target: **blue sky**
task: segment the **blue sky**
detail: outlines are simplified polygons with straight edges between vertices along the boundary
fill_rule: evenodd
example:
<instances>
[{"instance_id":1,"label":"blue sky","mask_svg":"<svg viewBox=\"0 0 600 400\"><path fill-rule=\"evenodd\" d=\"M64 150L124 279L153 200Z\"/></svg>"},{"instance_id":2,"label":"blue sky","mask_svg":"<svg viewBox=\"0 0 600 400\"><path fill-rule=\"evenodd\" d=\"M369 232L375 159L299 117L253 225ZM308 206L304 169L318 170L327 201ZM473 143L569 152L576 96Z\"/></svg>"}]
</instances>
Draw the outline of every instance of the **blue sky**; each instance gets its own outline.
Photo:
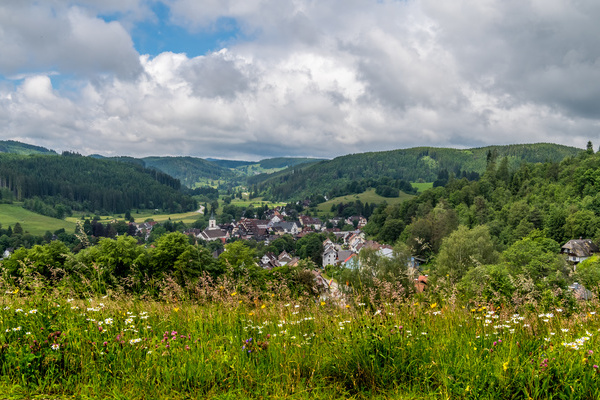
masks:
<instances>
[{"instance_id":1,"label":"blue sky","mask_svg":"<svg viewBox=\"0 0 600 400\"><path fill-rule=\"evenodd\" d=\"M107 155L178 155L251 160L279 156L333 157L350 153L422 146L465 148L493 144L548 142L584 147L588 140L600 145L600 86L589 83L600 81L600 51L596 38L600 36L600 3L593 0L527 0L520 2L407 0L331 0L324 2L310 0L62 0L8 0L0 4L0 140L18 140L55 149Z\"/></svg>"},{"instance_id":2,"label":"blue sky","mask_svg":"<svg viewBox=\"0 0 600 400\"><path fill-rule=\"evenodd\" d=\"M155 18L142 21L136 24L131 31L131 35L137 50L142 54L148 54L154 56L166 51L177 53L185 53L190 57L194 57L217 51L243 37L234 18L219 18L213 26L192 31L172 22L170 8L162 2L157 2L150 7ZM118 15L102 16L106 21L118 20Z\"/></svg>"}]
</instances>

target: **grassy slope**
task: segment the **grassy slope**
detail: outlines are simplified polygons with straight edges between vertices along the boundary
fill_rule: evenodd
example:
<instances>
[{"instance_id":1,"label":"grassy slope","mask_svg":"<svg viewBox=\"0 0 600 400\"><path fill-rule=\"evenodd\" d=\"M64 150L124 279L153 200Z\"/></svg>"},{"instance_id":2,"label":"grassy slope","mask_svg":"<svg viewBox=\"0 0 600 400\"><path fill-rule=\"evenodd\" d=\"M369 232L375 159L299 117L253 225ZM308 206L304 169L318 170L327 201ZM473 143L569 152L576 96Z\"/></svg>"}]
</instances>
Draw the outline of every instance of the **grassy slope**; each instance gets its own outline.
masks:
<instances>
[{"instance_id":1,"label":"grassy slope","mask_svg":"<svg viewBox=\"0 0 600 400\"><path fill-rule=\"evenodd\" d=\"M41 215L22 208L20 204L0 204L0 221L3 227L14 226L16 222L20 223L24 231L36 235L42 235L47 231L53 232L59 229L64 228L66 232L71 233L74 231L75 227L74 221L62 220Z\"/></svg>"},{"instance_id":2,"label":"grassy slope","mask_svg":"<svg viewBox=\"0 0 600 400\"><path fill-rule=\"evenodd\" d=\"M317 210L319 215L330 214L331 205L342 203L348 203L352 201L360 200L363 203L378 204L385 201L389 204L398 204L415 196L413 196L400 191L400 197L392 198L388 198L380 196L375 193L375 189L371 188L360 194L353 194L334 198L318 205Z\"/></svg>"},{"instance_id":3,"label":"grassy slope","mask_svg":"<svg viewBox=\"0 0 600 400\"><path fill-rule=\"evenodd\" d=\"M418 193L421 193L428 189L429 189L433 187L433 182L416 183L412 182L411 181L411 185L418 190Z\"/></svg>"}]
</instances>

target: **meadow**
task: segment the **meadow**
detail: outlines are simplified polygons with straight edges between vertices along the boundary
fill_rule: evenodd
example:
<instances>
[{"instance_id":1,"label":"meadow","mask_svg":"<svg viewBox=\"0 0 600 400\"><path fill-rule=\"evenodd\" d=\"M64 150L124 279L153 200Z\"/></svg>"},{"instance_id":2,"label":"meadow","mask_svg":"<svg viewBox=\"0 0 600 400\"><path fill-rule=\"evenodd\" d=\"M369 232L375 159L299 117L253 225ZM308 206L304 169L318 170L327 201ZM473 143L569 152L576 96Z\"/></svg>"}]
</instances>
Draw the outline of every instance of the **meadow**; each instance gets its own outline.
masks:
<instances>
[{"instance_id":1,"label":"meadow","mask_svg":"<svg viewBox=\"0 0 600 400\"><path fill-rule=\"evenodd\" d=\"M42 236L47 231L53 232L59 229L63 228L68 232L73 232L77 223L73 221L68 221L49 217L24 209L21 203L14 203L12 204L0 204L0 222L5 229L18 223L22 226L23 230L37 236Z\"/></svg>"},{"instance_id":2,"label":"meadow","mask_svg":"<svg viewBox=\"0 0 600 400\"><path fill-rule=\"evenodd\" d=\"M360 194L352 194L333 198L318 205L317 210L319 216L327 215L331 214L331 207L340 203L347 203L359 200L364 204L366 203L375 204L379 204L384 202L390 205L402 203L404 201L412 198L415 196L401 192L399 197L387 198L376 194L374 188L371 188Z\"/></svg>"},{"instance_id":3,"label":"meadow","mask_svg":"<svg viewBox=\"0 0 600 400\"><path fill-rule=\"evenodd\" d=\"M346 302L318 301L308 297L293 299L277 293L241 294L229 286L213 287L203 301L199 296L193 301L174 293L160 300L144 300L110 295L75 299L56 293L42 291L25 295L16 289L7 291L0 300L0 392L3 398L75 398L130 399L251 398L330 399L334 398L465 399L600 399L598 339L600 328L597 303L581 303L574 309L493 308L489 305L393 298L363 303L358 300Z\"/></svg>"}]
</instances>

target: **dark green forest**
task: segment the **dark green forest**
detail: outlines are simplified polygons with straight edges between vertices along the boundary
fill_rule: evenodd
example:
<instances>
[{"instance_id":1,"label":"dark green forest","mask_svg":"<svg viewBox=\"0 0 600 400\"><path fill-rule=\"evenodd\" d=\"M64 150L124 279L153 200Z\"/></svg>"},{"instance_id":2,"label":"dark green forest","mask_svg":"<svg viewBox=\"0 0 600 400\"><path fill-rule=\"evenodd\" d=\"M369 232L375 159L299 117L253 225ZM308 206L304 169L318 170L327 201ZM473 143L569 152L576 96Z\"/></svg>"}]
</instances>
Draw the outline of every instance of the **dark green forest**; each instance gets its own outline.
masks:
<instances>
[{"instance_id":1,"label":"dark green forest","mask_svg":"<svg viewBox=\"0 0 600 400\"><path fill-rule=\"evenodd\" d=\"M34 155L24 156L13 154L0 154L0 188L5 188L12 192L15 200L24 202L26 207L36 212L55 217L64 217L74 211L84 211L96 213L109 212L122 213L133 208L156 208L173 212L192 211L197 205L193 199L180 191L181 185L178 180L164 173L130 163L118 163L113 161L86 157L73 153L64 153L60 155Z\"/></svg>"},{"instance_id":2,"label":"dark green forest","mask_svg":"<svg viewBox=\"0 0 600 400\"><path fill-rule=\"evenodd\" d=\"M442 176L466 177L470 180L475 180L485 171L490 155L507 159L509 168L516 168L523 162L535 163L549 161L556 162L579 153L582 149L552 144L540 143L521 145L495 146L463 150L444 148L435 148L423 147L390 151L365 153L348 155L306 166L301 165L272 175L265 174L250 178L248 182L259 193L276 200L296 200L310 197L316 194L324 195L330 198L351 193L360 193L360 191L350 191L352 186L357 190L363 190L370 180L379 181L383 178L391 181L434 182ZM397 185L397 189L404 190Z\"/></svg>"}]
</instances>

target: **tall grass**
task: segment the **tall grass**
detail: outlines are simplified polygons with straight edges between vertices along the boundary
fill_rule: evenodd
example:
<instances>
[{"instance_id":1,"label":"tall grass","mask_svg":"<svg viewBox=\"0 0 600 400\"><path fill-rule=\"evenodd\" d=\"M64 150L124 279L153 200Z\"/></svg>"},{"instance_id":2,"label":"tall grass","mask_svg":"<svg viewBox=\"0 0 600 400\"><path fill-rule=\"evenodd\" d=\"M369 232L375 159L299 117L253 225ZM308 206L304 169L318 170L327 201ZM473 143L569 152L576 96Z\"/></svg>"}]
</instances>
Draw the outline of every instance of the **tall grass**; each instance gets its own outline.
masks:
<instances>
[{"instance_id":1,"label":"tall grass","mask_svg":"<svg viewBox=\"0 0 600 400\"><path fill-rule=\"evenodd\" d=\"M378 304L373 306L357 303L345 306L332 302L316 302L310 299L295 301L270 293L250 297L218 287L209 302L171 300L161 302L111 297L72 300L49 294L35 294L24 297L14 291L4 295L0 302L0 393L7 397L32 397L38 395L61 397L137 399L237 398L451 398L600 399L598 339L600 325L596 304L584 304L579 312L570 314L560 309L539 313L534 310L517 315L516 310L411 301Z\"/></svg>"}]
</instances>

